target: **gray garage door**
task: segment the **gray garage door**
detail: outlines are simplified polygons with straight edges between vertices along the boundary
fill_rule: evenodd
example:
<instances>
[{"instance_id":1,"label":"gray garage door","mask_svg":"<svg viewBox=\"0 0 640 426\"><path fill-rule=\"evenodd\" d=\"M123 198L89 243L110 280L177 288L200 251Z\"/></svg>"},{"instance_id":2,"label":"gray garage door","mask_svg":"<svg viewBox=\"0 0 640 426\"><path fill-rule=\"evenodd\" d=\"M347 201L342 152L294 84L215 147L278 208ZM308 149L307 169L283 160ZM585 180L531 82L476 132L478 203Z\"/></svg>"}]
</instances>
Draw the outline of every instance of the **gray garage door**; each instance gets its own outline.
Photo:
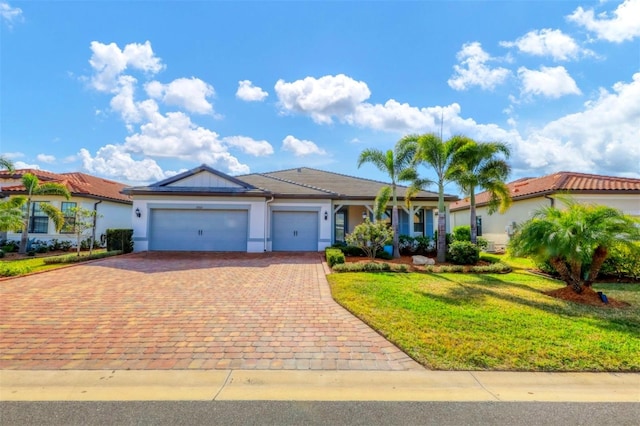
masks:
<instances>
[{"instance_id":1,"label":"gray garage door","mask_svg":"<svg viewBox=\"0 0 640 426\"><path fill-rule=\"evenodd\" d=\"M273 220L272 251L318 251L318 212L304 212L274 211L272 216Z\"/></svg>"},{"instance_id":2,"label":"gray garage door","mask_svg":"<svg viewBox=\"0 0 640 426\"><path fill-rule=\"evenodd\" d=\"M248 210L190 210L168 209L152 209L150 219L150 239L149 244L150 250L157 251L247 251Z\"/></svg>"}]
</instances>

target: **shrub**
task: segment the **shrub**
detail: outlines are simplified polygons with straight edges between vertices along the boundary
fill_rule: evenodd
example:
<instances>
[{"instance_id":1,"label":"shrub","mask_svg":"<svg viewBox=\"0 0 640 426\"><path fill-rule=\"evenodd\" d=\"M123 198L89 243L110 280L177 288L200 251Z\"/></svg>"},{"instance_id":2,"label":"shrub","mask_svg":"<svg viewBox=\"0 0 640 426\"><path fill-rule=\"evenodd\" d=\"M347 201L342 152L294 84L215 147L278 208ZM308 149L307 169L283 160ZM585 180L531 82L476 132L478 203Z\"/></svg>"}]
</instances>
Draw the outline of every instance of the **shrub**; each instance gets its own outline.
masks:
<instances>
[{"instance_id":1,"label":"shrub","mask_svg":"<svg viewBox=\"0 0 640 426\"><path fill-rule=\"evenodd\" d=\"M393 236L393 230L388 227L384 222L370 222L369 219L365 219L365 221L355 227L354 231L346 236L347 243L356 246L363 250L368 258L373 259L380 250L381 252L385 245L391 243Z\"/></svg>"},{"instance_id":2,"label":"shrub","mask_svg":"<svg viewBox=\"0 0 640 426\"><path fill-rule=\"evenodd\" d=\"M395 272L404 273L408 272L406 265L370 262L364 263L358 262L360 263L350 263L340 264L336 265L333 269L334 272Z\"/></svg>"},{"instance_id":3,"label":"shrub","mask_svg":"<svg viewBox=\"0 0 640 426\"><path fill-rule=\"evenodd\" d=\"M2 251L6 252L7 253L13 252L17 252L19 248L19 244L17 242L13 241L6 241L4 245L2 247Z\"/></svg>"},{"instance_id":4,"label":"shrub","mask_svg":"<svg viewBox=\"0 0 640 426\"><path fill-rule=\"evenodd\" d=\"M345 258L344 253L340 249L334 248L327 248L325 251L325 255L328 266L332 267L337 264L345 264Z\"/></svg>"},{"instance_id":5,"label":"shrub","mask_svg":"<svg viewBox=\"0 0 640 426\"><path fill-rule=\"evenodd\" d=\"M70 255L65 255L61 256L49 257L42 260L46 264L55 264L74 263L104 258L121 254L124 253L120 250L115 250L113 251L108 251L99 253L95 253L88 255L78 256L74 254Z\"/></svg>"},{"instance_id":6,"label":"shrub","mask_svg":"<svg viewBox=\"0 0 640 426\"><path fill-rule=\"evenodd\" d=\"M419 236L414 238L417 245L416 253L418 254L425 255L435 251L435 241L430 238L431 237L425 236Z\"/></svg>"},{"instance_id":7,"label":"shrub","mask_svg":"<svg viewBox=\"0 0 640 426\"><path fill-rule=\"evenodd\" d=\"M133 229L107 229L106 233L107 237L107 251L121 250L124 253L129 253L133 251Z\"/></svg>"},{"instance_id":8,"label":"shrub","mask_svg":"<svg viewBox=\"0 0 640 426\"><path fill-rule=\"evenodd\" d=\"M6 257L5 256L5 252L1 250L0 251L0 258Z\"/></svg>"},{"instance_id":9,"label":"shrub","mask_svg":"<svg viewBox=\"0 0 640 426\"><path fill-rule=\"evenodd\" d=\"M453 240L456 241L471 241L471 228L468 224L464 226L458 226L453 229Z\"/></svg>"},{"instance_id":10,"label":"shrub","mask_svg":"<svg viewBox=\"0 0 640 426\"><path fill-rule=\"evenodd\" d=\"M629 247L621 246L613 246L600 271L600 275L615 277L619 279L625 278L640 279L640 255L636 252L632 253L632 251ZM638 246L638 250L640 250L640 246Z\"/></svg>"},{"instance_id":11,"label":"shrub","mask_svg":"<svg viewBox=\"0 0 640 426\"><path fill-rule=\"evenodd\" d=\"M454 263L460 265L469 265L477 263L479 259L479 253L480 251L478 247L470 242L466 241L454 241L449 245L448 252L450 260Z\"/></svg>"},{"instance_id":12,"label":"shrub","mask_svg":"<svg viewBox=\"0 0 640 426\"><path fill-rule=\"evenodd\" d=\"M418 245L415 238L411 236L402 234L398 236L399 242L399 250L402 255L410 255L416 253L417 249L418 249Z\"/></svg>"},{"instance_id":13,"label":"shrub","mask_svg":"<svg viewBox=\"0 0 640 426\"><path fill-rule=\"evenodd\" d=\"M2 262L4 263L0 263L0 276L7 277L27 274L32 271L32 267L18 263L6 263Z\"/></svg>"}]
</instances>

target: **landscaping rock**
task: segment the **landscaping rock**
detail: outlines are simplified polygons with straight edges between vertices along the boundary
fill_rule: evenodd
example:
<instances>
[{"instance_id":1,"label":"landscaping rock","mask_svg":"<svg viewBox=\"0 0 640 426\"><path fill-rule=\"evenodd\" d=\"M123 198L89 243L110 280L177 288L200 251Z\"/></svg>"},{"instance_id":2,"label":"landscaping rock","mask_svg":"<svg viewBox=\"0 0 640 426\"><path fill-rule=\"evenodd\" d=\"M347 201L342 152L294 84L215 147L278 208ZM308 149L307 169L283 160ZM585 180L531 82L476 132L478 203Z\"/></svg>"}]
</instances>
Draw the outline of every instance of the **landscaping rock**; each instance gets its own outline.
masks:
<instances>
[{"instance_id":1,"label":"landscaping rock","mask_svg":"<svg viewBox=\"0 0 640 426\"><path fill-rule=\"evenodd\" d=\"M416 265L435 265L435 263L434 259L427 257L419 255L414 255L413 257L412 255L413 264Z\"/></svg>"}]
</instances>

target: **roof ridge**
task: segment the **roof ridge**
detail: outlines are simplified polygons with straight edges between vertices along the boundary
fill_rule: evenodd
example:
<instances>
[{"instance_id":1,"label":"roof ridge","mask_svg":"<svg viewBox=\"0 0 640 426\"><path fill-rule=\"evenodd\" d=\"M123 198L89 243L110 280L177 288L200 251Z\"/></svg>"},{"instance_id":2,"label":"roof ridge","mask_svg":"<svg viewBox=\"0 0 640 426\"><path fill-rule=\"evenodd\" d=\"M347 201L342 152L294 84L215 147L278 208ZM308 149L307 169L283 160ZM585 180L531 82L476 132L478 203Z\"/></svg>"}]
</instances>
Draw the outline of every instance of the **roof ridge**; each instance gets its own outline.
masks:
<instances>
[{"instance_id":1,"label":"roof ridge","mask_svg":"<svg viewBox=\"0 0 640 426\"><path fill-rule=\"evenodd\" d=\"M327 173L335 175L340 176L376 183L386 185L391 185L391 183L373 179L350 175L342 173L318 169L310 167L299 167L295 168L287 169L271 172L268 173L274 173L285 172L300 169L305 169L312 170L318 172ZM397 187L408 188L410 186L400 184L396 184Z\"/></svg>"},{"instance_id":2,"label":"roof ridge","mask_svg":"<svg viewBox=\"0 0 640 426\"><path fill-rule=\"evenodd\" d=\"M328 190L323 188L317 187L310 185L298 182L293 181L291 180L269 175L264 173L257 173L258 175L283 182L293 184L299 186L316 190L330 194L338 194L333 191ZM294 169L290 169L288 170L292 170Z\"/></svg>"}]
</instances>

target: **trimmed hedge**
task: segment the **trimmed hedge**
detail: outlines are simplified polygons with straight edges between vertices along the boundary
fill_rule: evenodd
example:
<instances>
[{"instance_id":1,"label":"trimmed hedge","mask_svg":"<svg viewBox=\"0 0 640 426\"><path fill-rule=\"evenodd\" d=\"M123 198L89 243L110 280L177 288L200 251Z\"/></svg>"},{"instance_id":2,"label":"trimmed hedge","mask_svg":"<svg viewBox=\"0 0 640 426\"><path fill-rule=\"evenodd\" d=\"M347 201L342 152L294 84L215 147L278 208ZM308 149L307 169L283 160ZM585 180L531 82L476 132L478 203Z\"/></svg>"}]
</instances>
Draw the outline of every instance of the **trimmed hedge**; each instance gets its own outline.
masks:
<instances>
[{"instance_id":1,"label":"trimmed hedge","mask_svg":"<svg viewBox=\"0 0 640 426\"><path fill-rule=\"evenodd\" d=\"M350 263L340 264L336 265L333 269L334 272L396 272L405 273L409 271L406 265L396 264L369 262L365 263L359 262L357 263Z\"/></svg>"},{"instance_id":2,"label":"trimmed hedge","mask_svg":"<svg viewBox=\"0 0 640 426\"><path fill-rule=\"evenodd\" d=\"M340 249L336 248L327 248L325 251L326 260L329 267L332 267L337 264L345 264L345 255Z\"/></svg>"},{"instance_id":3,"label":"trimmed hedge","mask_svg":"<svg viewBox=\"0 0 640 426\"><path fill-rule=\"evenodd\" d=\"M5 264L3 261L0 265L0 277L8 277L27 274L33 270L33 268L27 265L15 264Z\"/></svg>"},{"instance_id":4,"label":"trimmed hedge","mask_svg":"<svg viewBox=\"0 0 640 426\"><path fill-rule=\"evenodd\" d=\"M480 249L472 243L467 241L454 241L449 245L448 254L451 261L452 262L458 265L472 265L477 263L480 257Z\"/></svg>"},{"instance_id":5,"label":"trimmed hedge","mask_svg":"<svg viewBox=\"0 0 640 426\"><path fill-rule=\"evenodd\" d=\"M465 268L463 265L445 265L439 266L429 265L425 266L425 272L436 273L458 273L462 272L473 273L508 273L512 271L512 268L506 264L501 262L497 262L490 265L473 266Z\"/></svg>"},{"instance_id":6,"label":"trimmed hedge","mask_svg":"<svg viewBox=\"0 0 640 426\"><path fill-rule=\"evenodd\" d=\"M76 263L91 260L99 259L113 256L123 254L122 250L114 250L111 251L96 253L90 255L86 255L78 256L75 254L60 256L50 257L42 260L46 264Z\"/></svg>"},{"instance_id":7,"label":"trimmed hedge","mask_svg":"<svg viewBox=\"0 0 640 426\"><path fill-rule=\"evenodd\" d=\"M106 229L107 251L121 250L124 253L129 253L133 251L133 247L134 245L132 235L133 237L133 229Z\"/></svg>"}]
</instances>

